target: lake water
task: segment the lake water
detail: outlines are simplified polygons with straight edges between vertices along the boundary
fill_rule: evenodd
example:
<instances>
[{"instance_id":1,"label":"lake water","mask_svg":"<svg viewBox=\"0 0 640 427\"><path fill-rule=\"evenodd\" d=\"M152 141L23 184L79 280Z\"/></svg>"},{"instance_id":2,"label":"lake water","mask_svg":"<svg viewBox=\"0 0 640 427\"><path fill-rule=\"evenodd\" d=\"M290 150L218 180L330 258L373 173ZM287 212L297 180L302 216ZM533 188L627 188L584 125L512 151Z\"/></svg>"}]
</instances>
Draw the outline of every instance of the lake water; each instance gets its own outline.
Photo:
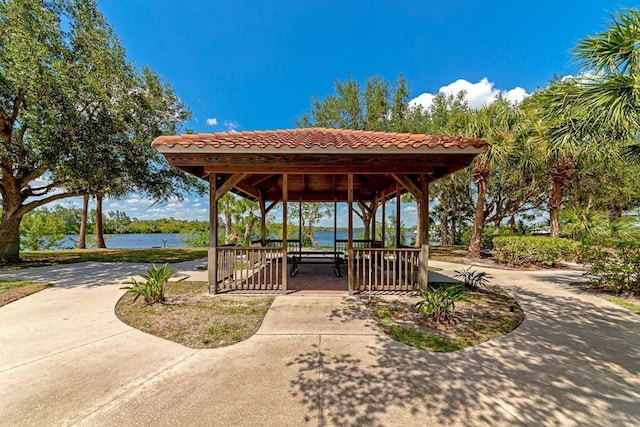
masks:
<instances>
[{"instance_id":1,"label":"lake water","mask_svg":"<svg viewBox=\"0 0 640 427\"><path fill-rule=\"evenodd\" d=\"M184 236L177 234L170 234L159 233L155 234L124 234L109 236L106 240L106 246L109 248L124 248L128 249L143 248L166 247L182 247L186 246L182 238ZM319 231L314 234L320 246L332 247L334 239L334 231ZM75 248L77 241L77 235L66 236L58 248ZM337 239L347 239L349 233L345 230L337 230ZM414 235L413 231L405 234L405 242L410 245L413 241ZM354 231L354 238L359 238L362 234L362 229ZM91 242L92 236L86 241Z\"/></svg>"},{"instance_id":2,"label":"lake water","mask_svg":"<svg viewBox=\"0 0 640 427\"><path fill-rule=\"evenodd\" d=\"M186 246L184 242L181 238L182 236L178 234L152 233L154 234L126 234L114 235L105 237L105 243L108 248L124 248L128 249L162 247L182 247ZM75 248L77 243L78 237L77 235L66 236L59 246L61 248ZM88 247L91 240L92 242L93 235L87 238Z\"/></svg>"}]
</instances>

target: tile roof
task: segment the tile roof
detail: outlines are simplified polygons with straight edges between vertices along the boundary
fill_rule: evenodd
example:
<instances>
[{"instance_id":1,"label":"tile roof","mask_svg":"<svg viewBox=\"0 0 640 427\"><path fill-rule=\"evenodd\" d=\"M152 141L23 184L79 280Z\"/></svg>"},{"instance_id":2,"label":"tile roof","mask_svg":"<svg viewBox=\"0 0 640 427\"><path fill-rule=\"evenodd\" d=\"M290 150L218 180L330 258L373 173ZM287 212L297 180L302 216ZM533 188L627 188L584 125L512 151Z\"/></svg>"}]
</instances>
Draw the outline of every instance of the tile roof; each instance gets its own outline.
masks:
<instances>
[{"instance_id":1,"label":"tile roof","mask_svg":"<svg viewBox=\"0 0 640 427\"><path fill-rule=\"evenodd\" d=\"M381 132L322 128L305 128L301 129L259 131L225 132L202 134L188 134L173 136L160 136L153 141L152 146L158 148L162 147L173 148L241 148L250 149L273 148L277 149L316 148L334 148L338 149L348 147L353 149L364 148L419 148L423 147L434 148L446 148L455 147L462 148L473 147L477 149L485 147L487 143L483 139L451 136Z\"/></svg>"}]
</instances>

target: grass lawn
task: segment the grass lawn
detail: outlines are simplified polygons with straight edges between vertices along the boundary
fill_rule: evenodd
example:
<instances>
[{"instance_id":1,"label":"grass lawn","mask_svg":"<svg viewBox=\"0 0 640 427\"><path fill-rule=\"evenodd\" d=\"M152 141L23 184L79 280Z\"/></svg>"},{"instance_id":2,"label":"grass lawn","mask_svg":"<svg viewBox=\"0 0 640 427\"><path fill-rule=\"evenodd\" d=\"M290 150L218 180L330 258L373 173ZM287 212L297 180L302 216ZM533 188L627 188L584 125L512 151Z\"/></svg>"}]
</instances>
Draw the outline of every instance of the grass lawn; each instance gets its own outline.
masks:
<instances>
[{"instance_id":1,"label":"grass lawn","mask_svg":"<svg viewBox=\"0 0 640 427\"><path fill-rule=\"evenodd\" d=\"M124 323L143 331L192 348L213 348L231 345L247 339L257 331L274 298L270 296L212 296L207 294L207 282L170 282L167 286L167 303L145 306L141 298L134 304L132 294L126 293L116 305L115 313Z\"/></svg>"},{"instance_id":2,"label":"grass lawn","mask_svg":"<svg viewBox=\"0 0 640 427\"><path fill-rule=\"evenodd\" d=\"M36 282L22 281L10 281L0 280L0 307L10 303L19 299L37 292L50 286L49 284Z\"/></svg>"},{"instance_id":3,"label":"grass lawn","mask_svg":"<svg viewBox=\"0 0 640 427\"><path fill-rule=\"evenodd\" d=\"M640 299L629 297L607 297L606 299L616 304L626 308L635 313L640 313Z\"/></svg>"},{"instance_id":4,"label":"grass lawn","mask_svg":"<svg viewBox=\"0 0 640 427\"><path fill-rule=\"evenodd\" d=\"M494 287L492 291L468 291L467 296L473 303L455 302L455 321L450 323L433 322L413 308L419 298L406 296L389 299L374 298L366 304L369 311L383 331L395 340L420 349L436 352L448 352L466 348L508 333L520 325L525 315L518 304L500 288Z\"/></svg>"},{"instance_id":5,"label":"grass lawn","mask_svg":"<svg viewBox=\"0 0 640 427\"><path fill-rule=\"evenodd\" d=\"M22 263L10 265L0 267L0 270L13 270L25 268L36 267L92 261L105 262L175 263L207 257L207 248L146 248L144 249L100 249L40 251L24 251L20 253Z\"/></svg>"}]
</instances>

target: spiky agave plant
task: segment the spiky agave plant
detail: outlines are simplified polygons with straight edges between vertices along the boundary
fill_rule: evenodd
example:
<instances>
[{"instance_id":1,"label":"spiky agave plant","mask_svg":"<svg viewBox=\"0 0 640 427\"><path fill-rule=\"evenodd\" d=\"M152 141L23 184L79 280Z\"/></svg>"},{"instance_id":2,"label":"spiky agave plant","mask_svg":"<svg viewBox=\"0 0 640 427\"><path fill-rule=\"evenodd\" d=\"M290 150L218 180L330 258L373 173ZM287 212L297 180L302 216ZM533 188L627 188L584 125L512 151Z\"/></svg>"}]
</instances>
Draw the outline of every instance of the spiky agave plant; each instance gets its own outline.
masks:
<instances>
[{"instance_id":1,"label":"spiky agave plant","mask_svg":"<svg viewBox=\"0 0 640 427\"><path fill-rule=\"evenodd\" d=\"M438 288L429 286L417 290L414 294L421 299L415 305L416 310L432 320L438 322L450 322L454 320L455 310L455 302L461 301L471 303L472 301L468 299L465 292L459 284L442 288Z\"/></svg>"},{"instance_id":2,"label":"spiky agave plant","mask_svg":"<svg viewBox=\"0 0 640 427\"><path fill-rule=\"evenodd\" d=\"M141 296L144 300L146 305L150 305L158 303L165 303L166 286L169 280L176 272L170 269L167 262L161 268L154 264L145 274L140 275L145 281L139 281L132 277L126 286L121 288L134 295L134 304ZM188 275L176 281L179 282L186 280Z\"/></svg>"}]
</instances>

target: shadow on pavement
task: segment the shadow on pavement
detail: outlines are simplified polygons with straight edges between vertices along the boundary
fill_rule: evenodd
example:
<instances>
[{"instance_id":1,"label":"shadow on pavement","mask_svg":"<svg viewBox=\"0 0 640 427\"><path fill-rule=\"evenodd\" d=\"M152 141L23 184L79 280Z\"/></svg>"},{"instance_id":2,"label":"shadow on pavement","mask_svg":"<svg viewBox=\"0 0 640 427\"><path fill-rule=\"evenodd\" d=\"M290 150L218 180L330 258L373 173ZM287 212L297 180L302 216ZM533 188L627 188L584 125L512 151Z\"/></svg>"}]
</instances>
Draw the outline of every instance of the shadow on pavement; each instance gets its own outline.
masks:
<instances>
[{"instance_id":1,"label":"shadow on pavement","mask_svg":"<svg viewBox=\"0 0 640 427\"><path fill-rule=\"evenodd\" d=\"M518 299L525 310L526 319L518 329L504 337L459 352L439 354L420 351L383 337L375 338L375 345L368 345L366 359L361 351L349 352L349 345L358 346L358 341L341 346L325 338L313 351L298 354L290 364L297 367L298 375L291 383L291 394L319 418L319 425L385 425L389 423L417 422L464 425L492 425L520 423L532 425L637 425L640 414L640 337L640 322L630 313L617 309L607 310L576 298L544 296L536 292L517 288ZM355 300L353 308L336 315L342 321L362 315Z\"/></svg>"}]
</instances>

